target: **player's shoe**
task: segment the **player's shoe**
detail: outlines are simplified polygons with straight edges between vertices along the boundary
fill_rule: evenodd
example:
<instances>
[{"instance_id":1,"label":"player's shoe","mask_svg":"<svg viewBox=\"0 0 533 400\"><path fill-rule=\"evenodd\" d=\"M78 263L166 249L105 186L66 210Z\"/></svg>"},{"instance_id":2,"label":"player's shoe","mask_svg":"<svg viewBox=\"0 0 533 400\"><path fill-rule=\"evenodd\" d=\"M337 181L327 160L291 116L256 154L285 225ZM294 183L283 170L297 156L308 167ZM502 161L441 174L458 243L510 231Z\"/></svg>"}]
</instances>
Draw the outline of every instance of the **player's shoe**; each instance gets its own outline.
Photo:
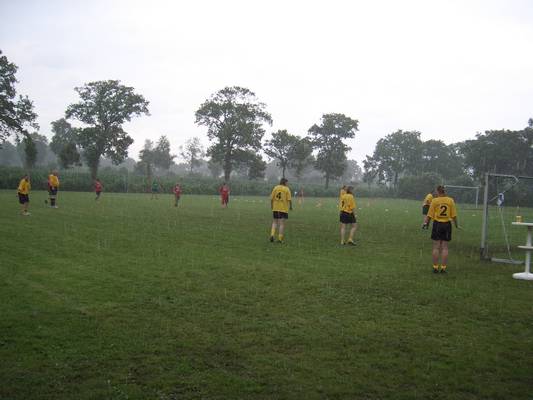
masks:
<instances>
[{"instance_id":1,"label":"player's shoe","mask_svg":"<svg viewBox=\"0 0 533 400\"><path fill-rule=\"evenodd\" d=\"M269 241L273 243L275 241L274 236L270 236Z\"/></svg>"},{"instance_id":2,"label":"player's shoe","mask_svg":"<svg viewBox=\"0 0 533 400\"><path fill-rule=\"evenodd\" d=\"M342 240L340 244L342 245L346 245L346 242L343 241Z\"/></svg>"},{"instance_id":3,"label":"player's shoe","mask_svg":"<svg viewBox=\"0 0 533 400\"><path fill-rule=\"evenodd\" d=\"M447 273L447 270L445 269L440 269L440 273Z\"/></svg>"},{"instance_id":4,"label":"player's shoe","mask_svg":"<svg viewBox=\"0 0 533 400\"><path fill-rule=\"evenodd\" d=\"M278 238L277 243L283 244L285 242L283 240L279 240Z\"/></svg>"},{"instance_id":5,"label":"player's shoe","mask_svg":"<svg viewBox=\"0 0 533 400\"><path fill-rule=\"evenodd\" d=\"M347 242L348 245L355 246L356 244L354 241L350 240Z\"/></svg>"},{"instance_id":6,"label":"player's shoe","mask_svg":"<svg viewBox=\"0 0 533 400\"><path fill-rule=\"evenodd\" d=\"M439 270L435 268L433 268L433 273L439 273Z\"/></svg>"}]
</instances>

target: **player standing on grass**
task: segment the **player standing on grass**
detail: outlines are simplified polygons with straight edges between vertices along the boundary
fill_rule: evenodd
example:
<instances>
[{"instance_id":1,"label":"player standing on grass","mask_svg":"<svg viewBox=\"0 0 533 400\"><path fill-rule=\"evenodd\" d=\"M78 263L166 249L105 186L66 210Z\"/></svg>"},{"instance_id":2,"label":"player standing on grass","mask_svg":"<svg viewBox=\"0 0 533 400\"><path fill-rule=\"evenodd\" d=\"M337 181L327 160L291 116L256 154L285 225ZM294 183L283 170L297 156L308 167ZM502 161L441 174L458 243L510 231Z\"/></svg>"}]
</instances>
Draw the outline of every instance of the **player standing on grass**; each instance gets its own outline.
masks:
<instances>
[{"instance_id":1,"label":"player standing on grass","mask_svg":"<svg viewBox=\"0 0 533 400\"><path fill-rule=\"evenodd\" d=\"M22 177L22 178L18 186L17 192L20 205L21 203L21 214L25 216L29 216L31 214L28 212L29 202L29 193L31 188L30 179L28 173Z\"/></svg>"},{"instance_id":2,"label":"player standing on grass","mask_svg":"<svg viewBox=\"0 0 533 400\"><path fill-rule=\"evenodd\" d=\"M53 208L59 208L56 204L57 195L59 187L59 181L58 174L57 170L53 170L51 174L48 177L48 182L47 180L49 194L50 206Z\"/></svg>"},{"instance_id":3,"label":"player standing on grass","mask_svg":"<svg viewBox=\"0 0 533 400\"><path fill-rule=\"evenodd\" d=\"M349 186L345 188L345 193L341 195L340 204L340 224L341 245L355 245L353 238L357 227L355 209L356 211L356 204L355 199L353 193L353 186ZM347 241L345 241L345 235L346 227L349 227L349 236Z\"/></svg>"},{"instance_id":4,"label":"player standing on grass","mask_svg":"<svg viewBox=\"0 0 533 400\"><path fill-rule=\"evenodd\" d=\"M181 188L179 183L176 183L176 184L173 189L173 192L175 196L175 207L177 207L180 199L181 193Z\"/></svg>"},{"instance_id":5,"label":"player standing on grass","mask_svg":"<svg viewBox=\"0 0 533 400\"><path fill-rule=\"evenodd\" d=\"M445 190L443 186L438 186L436 190L437 192L437 197L433 198L424 222L424 227L427 228L430 219L434 219L431 237L433 241L432 255L433 267L433 273L439 273L439 257L441 262L440 269L440 273L446 273L448 257L448 242L451 241L452 233L452 228L451 221L453 220L455 227L459 229L457 218L456 208L454 200L450 197L446 195Z\"/></svg>"},{"instance_id":6,"label":"player standing on grass","mask_svg":"<svg viewBox=\"0 0 533 400\"><path fill-rule=\"evenodd\" d=\"M95 201L99 200L101 193L103 190L103 186L101 182L98 178L96 178L94 184L94 188L96 195Z\"/></svg>"},{"instance_id":7,"label":"player standing on grass","mask_svg":"<svg viewBox=\"0 0 533 400\"><path fill-rule=\"evenodd\" d=\"M427 225L425 225L425 218L428 213L431 203L434 197L434 192L431 192L426 195L423 201L423 204L422 211L424 223L423 228L426 229L427 229Z\"/></svg>"},{"instance_id":8,"label":"player standing on grass","mask_svg":"<svg viewBox=\"0 0 533 400\"><path fill-rule=\"evenodd\" d=\"M275 239L276 229L278 230L278 242L283 244L284 236L284 220L288 219L288 211L292 209L292 205L291 192L287 185L288 181L286 178L282 178L279 185L274 187L271 194L271 208L273 212L273 220L271 228L270 242L274 242Z\"/></svg>"},{"instance_id":9,"label":"player standing on grass","mask_svg":"<svg viewBox=\"0 0 533 400\"><path fill-rule=\"evenodd\" d=\"M227 207L229 200L230 189L228 185L227 185L225 181L222 186L219 188L219 192L221 197L221 203L223 208L227 208Z\"/></svg>"},{"instance_id":10,"label":"player standing on grass","mask_svg":"<svg viewBox=\"0 0 533 400\"><path fill-rule=\"evenodd\" d=\"M151 189L151 200L155 198L156 199L158 199L159 188L159 184L157 180L155 178L152 182Z\"/></svg>"}]
</instances>

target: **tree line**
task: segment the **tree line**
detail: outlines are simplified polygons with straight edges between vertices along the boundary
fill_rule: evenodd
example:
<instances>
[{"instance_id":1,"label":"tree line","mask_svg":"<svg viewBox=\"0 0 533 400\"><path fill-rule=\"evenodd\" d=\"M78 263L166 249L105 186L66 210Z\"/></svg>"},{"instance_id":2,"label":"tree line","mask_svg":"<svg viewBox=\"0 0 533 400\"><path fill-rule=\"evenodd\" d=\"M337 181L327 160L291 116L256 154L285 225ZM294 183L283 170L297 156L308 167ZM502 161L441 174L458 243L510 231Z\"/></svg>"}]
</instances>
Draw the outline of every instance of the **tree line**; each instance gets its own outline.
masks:
<instances>
[{"instance_id":1,"label":"tree line","mask_svg":"<svg viewBox=\"0 0 533 400\"><path fill-rule=\"evenodd\" d=\"M442 181L476 184L486 171L527 175L533 175L533 119L528 120L528 126L519 131L497 130L478 133L474 139L448 145L438 140L422 141L420 132L399 130L384 137L378 141L372 155L368 155L363 163L364 171L352 160L348 160L347 154L351 149L345 141L354 138L358 130L359 121L340 113L325 113L318 124L313 124L303 137L281 130L272 133L269 140L263 141L266 131L264 126L272 126L273 120L266 107L251 90L236 85L218 91L203 102L195 113L195 123L206 128L209 147L204 149L198 137L189 139L180 149L180 157L186 161L190 172L204 164L215 175L222 176L227 182L235 174L245 175L250 179L263 179L269 164L262 158L261 151L277 166L282 177L290 172L298 181L309 168L319 171L327 189L331 182L346 177L347 169L352 170L348 180L356 180L358 175L369 186L385 186L399 191L403 180L430 175ZM39 160L48 157L46 144L55 155L60 166L64 169L84 164L89 168L92 178L96 178L102 160L106 159L117 165L125 161L133 140L122 126L133 118L149 114L149 102L133 88L114 80L90 82L74 89L80 97L78 101L66 107L64 116L51 123L53 136L48 146L46 138L39 134L33 104L27 96L16 96L16 65L10 62L0 51L0 140L5 148L14 148L19 155L23 154L26 168L31 169ZM134 168L137 172L151 178L157 171L168 170L174 163L176 156L170 153L170 140L163 134L155 144L147 139ZM16 146L6 140L10 137L14 138Z\"/></svg>"}]
</instances>

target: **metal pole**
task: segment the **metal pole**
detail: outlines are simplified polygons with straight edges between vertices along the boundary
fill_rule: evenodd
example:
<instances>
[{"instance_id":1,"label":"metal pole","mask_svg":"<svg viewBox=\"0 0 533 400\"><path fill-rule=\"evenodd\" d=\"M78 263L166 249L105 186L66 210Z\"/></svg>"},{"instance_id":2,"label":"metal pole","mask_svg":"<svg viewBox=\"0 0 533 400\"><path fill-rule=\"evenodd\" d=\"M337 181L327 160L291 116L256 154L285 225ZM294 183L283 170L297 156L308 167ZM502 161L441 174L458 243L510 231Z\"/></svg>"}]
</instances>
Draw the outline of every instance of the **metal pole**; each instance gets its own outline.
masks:
<instances>
[{"instance_id":1,"label":"metal pole","mask_svg":"<svg viewBox=\"0 0 533 400\"><path fill-rule=\"evenodd\" d=\"M488 187L489 181L489 173L485 173L485 178L484 197L483 208L482 231L481 239L480 256L481 260L486 260L488 257L488 250L486 246L487 239L488 223L488 203L489 185Z\"/></svg>"}]
</instances>

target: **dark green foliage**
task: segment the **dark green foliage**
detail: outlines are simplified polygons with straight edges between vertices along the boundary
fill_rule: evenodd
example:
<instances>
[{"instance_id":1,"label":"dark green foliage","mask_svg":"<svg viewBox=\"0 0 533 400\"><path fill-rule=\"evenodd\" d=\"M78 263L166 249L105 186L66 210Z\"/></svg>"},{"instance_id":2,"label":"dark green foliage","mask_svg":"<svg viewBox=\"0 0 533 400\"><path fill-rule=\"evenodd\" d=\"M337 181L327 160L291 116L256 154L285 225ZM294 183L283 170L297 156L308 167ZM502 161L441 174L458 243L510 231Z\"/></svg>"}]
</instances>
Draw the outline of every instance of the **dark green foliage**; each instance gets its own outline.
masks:
<instances>
[{"instance_id":1,"label":"dark green foliage","mask_svg":"<svg viewBox=\"0 0 533 400\"><path fill-rule=\"evenodd\" d=\"M29 135L29 128L38 129L36 121L38 115L34 112L33 105L30 99L26 96L19 95L18 101L16 98L16 91L15 84L17 83L16 74L18 68L15 64L10 62L5 55L3 55L0 49L0 148L2 145L3 141L13 134L18 140L21 135Z\"/></svg>"},{"instance_id":2,"label":"dark green foliage","mask_svg":"<svg viewBox=\"0 0 533 400\"><path fill-rule=\"evenodd\" d=\"M29 135L25 135L21 143L24 153L24 165L27 170L30 170L34 168L36 164L38 151L34 139Z\"/></svg>"},{"instance_id":3,"label":"dark green foliage","mask_svg":"<svg viewBox=\"0 0 533 400\"><path fill-rule=\"evenodd\" d=\"M74 118L89 126L81 130L78 141L83 150L84 157L91 170L92 178L96 178L101 156L106 155L117 165L127 157L129 146L133 143L133 139L122 129L122 124L130 120L134 116L148 114L148 102L141 95L134 93L134 88L121 85L119 80L91 82L82 87L75 88L81 99L80 103L71 104L66 111L66 119Z\"/></svg>"},{"instance_id":4,"label":"dark green foliage","mask_svg":"<svg viewBox=\"0 0 533 400\"><path fill-rule=\"evenodd\" d=\"M79 137L79 130L72 127L70 123L63 118L52 122L52 131L54 134L50 143L50 148L57 156L61 168L67 169L75 165L80 165L80 155L78 147Z\"/></svg>"},{"instance_id":5,"label":"dark green foliage","mask_svg":"<svg viewBox=\"0 0 533 400\"><path fill-rule=\"evenodd\" d=\"M265 142L263 149L266 155L277 162L277 166L282 169L282 177L285 178L285 172L291 163L292 160L295 156L296 147L301 139L297 136L289 134L286 130L279 130L272 134L272 139Z\"/></svg>"},{"instance_id":6,"label":"dark green foliage","mask_svg":"<svg viewBox=\"0 0 533 400\"><path fill-rule=\"evenodd\" d=\"M189 165L189 171L192 175L195 167L197 167L201 164L201 160L205 153L200 141L199 137L193 137L186 141L186 143L182 146L180 146L180 154L183 160Z\"/></svg>"},{"instance_id":7,"label":"dark green foliage","mask_svg":"<svg viewBox=\"0 0 533 400\"><path fill-rule=\"evenodd\" d=\"M196 124L208 127L208 138L213 142L207 153L213 161L220 163L223 167L225 181L229 181L231 173L234 169L245 163L261 149L261 141L265 132L262 126L264 123L272 124L272 119L264 104L258 101L254 93L245 88L235 86L224 88L205 101L196 112ZM243 153L249 154L247 158Z\"/></svg>"},{"instance_id":8,"label":"dark green foliage","mask_svg":"<svg viewBox=\"0 0 533 400\"><path fill-rule=\"evenodd\" d=\"M431 192L439 185L443 183L441 176L433 173L425 173L420 175L403 177L399 179L398 188L398 197L403 198L421 200L430 192Z\"/></svg>"},{"instance_id":9,"label":"dark green foliage","mask_svg":"<svg viewBox=\"0 0 533 400\"><path fill-rule=\"evenodd\" d=\"M337 113L323 115L321 125L313 125L308 132L312 146L318 151L315 164L316 168L324 173L325 179L325 187L328 188L330 180L338 178L342 176L346 168L346 163L347 159L346 154L351 148L344 144L343 140L353 138L358 128L358 121Z\"/></svg>"}]
</instances>

